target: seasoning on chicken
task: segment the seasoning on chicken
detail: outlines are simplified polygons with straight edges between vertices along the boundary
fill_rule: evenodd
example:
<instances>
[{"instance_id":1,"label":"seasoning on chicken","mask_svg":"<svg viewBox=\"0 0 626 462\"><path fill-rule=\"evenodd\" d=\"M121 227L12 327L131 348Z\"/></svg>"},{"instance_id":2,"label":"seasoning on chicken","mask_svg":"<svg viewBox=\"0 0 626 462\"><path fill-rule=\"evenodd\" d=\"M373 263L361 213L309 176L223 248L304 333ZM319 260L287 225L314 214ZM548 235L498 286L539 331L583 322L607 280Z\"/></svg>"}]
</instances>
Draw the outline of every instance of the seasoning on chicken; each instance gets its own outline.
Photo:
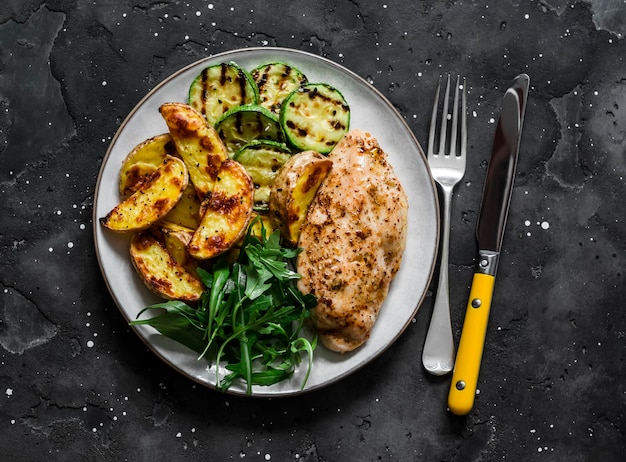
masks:
<instances>
[{"instance_id":1,"label":"seasoning on chicken","mask_svg":"<svg viewBox=\"0 0 626 462\"><path fill-rule=\"evenodd\" d=\"M349 352L359 347L367 340L388 292L391 281L399 269L406 242L408 206L407 197L378 141L368 133L358 130L352 130L346 134L329 155L334 164L320 187L309 209L301 231L298 246L304 249L298 257L297 268L302 277L298 282L298 288L304 293L314 293L318 298L318 304L312 312L320 340L327 348L339 352Z\"/></svg>"}]
</instances>

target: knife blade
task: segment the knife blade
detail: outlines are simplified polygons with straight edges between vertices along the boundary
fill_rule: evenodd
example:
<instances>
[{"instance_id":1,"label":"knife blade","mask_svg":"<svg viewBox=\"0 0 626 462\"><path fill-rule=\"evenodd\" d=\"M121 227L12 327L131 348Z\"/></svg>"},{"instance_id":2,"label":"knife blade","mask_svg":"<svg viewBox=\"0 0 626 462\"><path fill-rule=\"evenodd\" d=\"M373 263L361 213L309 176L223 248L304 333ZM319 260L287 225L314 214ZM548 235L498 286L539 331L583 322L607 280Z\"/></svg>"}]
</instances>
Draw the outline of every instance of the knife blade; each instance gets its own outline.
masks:
<instances>
[{"instance_id":1,"label":"knife blade","mask_svg":"<svg viewBox=\"0 0 626 462\"><path fill-rule=\"evenodd\" d=\"M491 306L496 274L514 181L522 129L530 80L528 75L522 74L516 77L511 87L507 89L503 98L496 128L490 160L485 181L476 233L479 250L478 265L473 277L448 398L448 406L451 412L457 415L465 415L470 412L474 404L488 321Z\"/></svg>"}]
</instances>

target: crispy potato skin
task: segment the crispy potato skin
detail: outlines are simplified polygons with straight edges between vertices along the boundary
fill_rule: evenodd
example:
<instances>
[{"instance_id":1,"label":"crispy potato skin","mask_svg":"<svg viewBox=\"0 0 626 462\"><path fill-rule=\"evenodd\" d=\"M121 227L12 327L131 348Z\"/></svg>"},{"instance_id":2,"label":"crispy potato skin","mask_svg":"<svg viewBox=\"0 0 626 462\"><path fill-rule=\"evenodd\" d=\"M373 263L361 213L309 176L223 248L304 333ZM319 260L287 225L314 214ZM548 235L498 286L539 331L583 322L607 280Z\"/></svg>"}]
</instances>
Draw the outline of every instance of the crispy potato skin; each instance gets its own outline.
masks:
<instances>
[{"instance_id":1,"label":"crispy potato skin","mask_svg":"<svg viewBox=\"0 0 626 462\"><path fill-rule=\"evenodd\" d=\"M196 230L187 248L190 254L197 259L204 260L217 256L231 248L243 235L252 216L254 189L253 182L243 166L234 160L228 159L222 163L213 191L203 202L201 208L203 215L199 226Z\"/></svg>"},{"instance_id":2,"label":"crispy potato skin","mask_svg":"<svg viewBox=\"0 0 626 462\"><path fill-rule=\"evenodd\" d=\"M168 127L177 151L189 169L189 175L199 197L202 201L212 191L222 162L228 158L228 153L216 130L208 124L205 118L189 105L181 103L165 103L158 108Z\"/></svg>"},{"instance_id":3,"label":"crispy potato skin","mask_svg":"<svg viewBox=\"0 0 626 462\"><path fill-rule=\"evenodd\" d=\"M301 228L305 220L308 208L313 200L318 189L324 179L332 168L332 160L321 154L314 151L305 151L294 155L282 166L277 175L271 188L269 204L270 212L279 225L283 238L292 245L297 244Z\"/></svg>"},{"instance_id":4,"label":"crispy potato skin","mask_svg":"<svg viewBox=\"0 0 626 462\"><path fill-rule=\"evenodd\" d=\"M112 231L120 232L137 231L147 229L170 212L178 202L184 190L188 184L188 178L187 169L183 161L173 156L167 156L162 165L154 172L150 176L147 182L129 197L120 203L104 217L100 219L101 224Z\"/></svg>"},{"instance_id":5,"label":"crispy potato skin","mask_svg":"<svg viewBox=\"0 0 626 462\"><path fill-rule=\"evenodd\" d=\"M203 285L196 275L190 272L170 255L162 238L152 230L147 230L135 234L131 240L130 249L131 261L144 284L154 293L166 299L194 302L199 299L204 289Z\"/></svg>"}]
</instances>

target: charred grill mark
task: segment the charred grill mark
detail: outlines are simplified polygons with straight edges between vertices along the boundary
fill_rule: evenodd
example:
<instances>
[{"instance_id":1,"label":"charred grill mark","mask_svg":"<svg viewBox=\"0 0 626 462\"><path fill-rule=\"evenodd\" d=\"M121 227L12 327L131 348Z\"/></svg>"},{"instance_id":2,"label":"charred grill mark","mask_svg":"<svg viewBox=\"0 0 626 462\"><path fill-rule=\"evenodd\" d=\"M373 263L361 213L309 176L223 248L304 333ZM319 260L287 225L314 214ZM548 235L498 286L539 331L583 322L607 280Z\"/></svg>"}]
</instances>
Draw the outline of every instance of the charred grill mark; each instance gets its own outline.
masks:
<instances>
[{"instance_id":1,"label":"charred grill mark","mask_svg":"<svg viewBox=\"0 0 626 462\"><path fill-rule=\"evenodd\" d=\"M332 128L335 130L342 130L346 128L346 126L338 120L332 120L330 123Z\"/></svg>"},{"instance_id":2,"label":"charred grill mark","mask_svg":"<svg viewBox=\"0 0 626 462\"><path fill-rule=\"evenodd\" d=\"M306 87L302 89L301 88L300 92L308 94L309 99L314 100L319 100L334 107L338 107L344 112L349 112L349 106L341 101L320 92L317 87L310 88ZM331 115L336 115L338 110L334 109Z\"/></svg>"},{"instance_id":3,"label":"charred grill mark","mask_svg":"<svg viewBox=\"0 0 626 462\"><path fill-rule=\"evenodd\" d=\"M240 70L238 73L238 76L237 76L240 89L240 101L243 101L245 97L246 93L246 87L247 81L243 71Z\"/></svg>"},{"instance_id":4,"label":"charred grill mark","mask_svg":"<svg viewBox=\"0 0 626 462\"><path fill-rule=\"evenodd\" d=\"M264 124L264 120L261 114L262 113L255 113L255 118L256 126L255 133L258 133L265 134L267 126Z\"/></svg>"},{"instance_id":5,"label":"charred grill mark","mask_svg":"<svg viewBox=\"0 0 626 462\"><path fill-rule=\"evenodd\" d=\"M253 76L255 79L257 83L257 85L259 89L263 89L266 84L268 81L269 74L268 73L270 66L266 66L262 71L260 70L255 71L255 72Z\"/></svg>"},{"instance_id":6,"label":"charred grill mark","mask_svg":"<svg viewBox=\"0 0 626 462\"><path fill-rule=\"evenodd\" d=\"M202 81L200 97L201 103L200 108L202 115L206 115L206 111L207 95L207 90L209 78L209 69L207 68L202 71L201 76L201 83Z\"/></svg>"},{"instance_id":7,"label":"charred grill mark","mask_svg":"<svg viewBox=\"0 0 626 462\"><path fill-rule=\"evenodd\" d=\"M242 135L244 130L243 123L243 116L242 112L238 112L237 114L236 112L236 129L238 134L241 135Z\"/></svg>"},{"instance_id":8,"label":"charred grill mark","mask_svg":"<svg viewBox=\"0 0 626 462\"><path fill-rule=\"evenodd\" d=\"M225 85L227 81L227 77L228 66L225 62L220 65L220 75L219 82L221 86Z\"/></svg>"}]
</instances>

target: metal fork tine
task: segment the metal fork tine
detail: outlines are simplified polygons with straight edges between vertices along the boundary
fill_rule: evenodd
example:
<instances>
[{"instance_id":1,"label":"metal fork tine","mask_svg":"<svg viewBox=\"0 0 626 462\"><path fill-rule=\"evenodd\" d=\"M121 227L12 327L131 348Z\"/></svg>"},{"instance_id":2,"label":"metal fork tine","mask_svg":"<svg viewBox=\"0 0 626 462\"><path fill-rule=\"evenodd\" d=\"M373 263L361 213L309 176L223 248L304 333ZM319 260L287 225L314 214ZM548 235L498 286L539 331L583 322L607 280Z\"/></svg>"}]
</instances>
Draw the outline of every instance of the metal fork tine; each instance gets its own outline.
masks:
<instances>
[{"instance_id":1,"label":"metal fork tine","mask_svg":"<svg viewBox=\"0 0 626 462\"><path fill-rule=\"evenodd\" d=\"M458 128L458 122L459 100L459 92L460 76L457 75L456 86L454 95L453 112L452 116L451 135L450 143L448 152L450 156L456 156L456 148Z\"/></svg>"},{"instance_id":2,"label":"metal fork tine","mask_svg":"<svg viewBox=\"0 0 626 462\"><path fill-rule=\"evenodd\" d=\"M438 105L441 83L441 77L440 75L436 90L431 118L429 134L428 149L427 153L428 157L429 157L436 153L433 153L436 128Z\"/></svg>"},{"instance_id":3,"label":"metal fork tine","mask_svg":"<svg viewBox=\"0 0 626 462\"><path fill-rule=\"evenodd\" d=\"M464 160L466 156L467 142L467 128L466 97L466 80L464 76L463 82L462 105L461 133L461 138L460 155Z\"/></svg>"},{"instance_id":4,"label":"metal fork tine","mask_svg":"<svg viewBox=\"0 0 626 462\"><path fill-rule=\"evenodd\" d=\"M439 149L437 153L439 155L445 155L446 131L447 133L448 115L449 98L450 88L450 74L447 75L446 87L444 97L444 103L442 115L441 125L439 137Z\"/></svg>"}]
</instances>

